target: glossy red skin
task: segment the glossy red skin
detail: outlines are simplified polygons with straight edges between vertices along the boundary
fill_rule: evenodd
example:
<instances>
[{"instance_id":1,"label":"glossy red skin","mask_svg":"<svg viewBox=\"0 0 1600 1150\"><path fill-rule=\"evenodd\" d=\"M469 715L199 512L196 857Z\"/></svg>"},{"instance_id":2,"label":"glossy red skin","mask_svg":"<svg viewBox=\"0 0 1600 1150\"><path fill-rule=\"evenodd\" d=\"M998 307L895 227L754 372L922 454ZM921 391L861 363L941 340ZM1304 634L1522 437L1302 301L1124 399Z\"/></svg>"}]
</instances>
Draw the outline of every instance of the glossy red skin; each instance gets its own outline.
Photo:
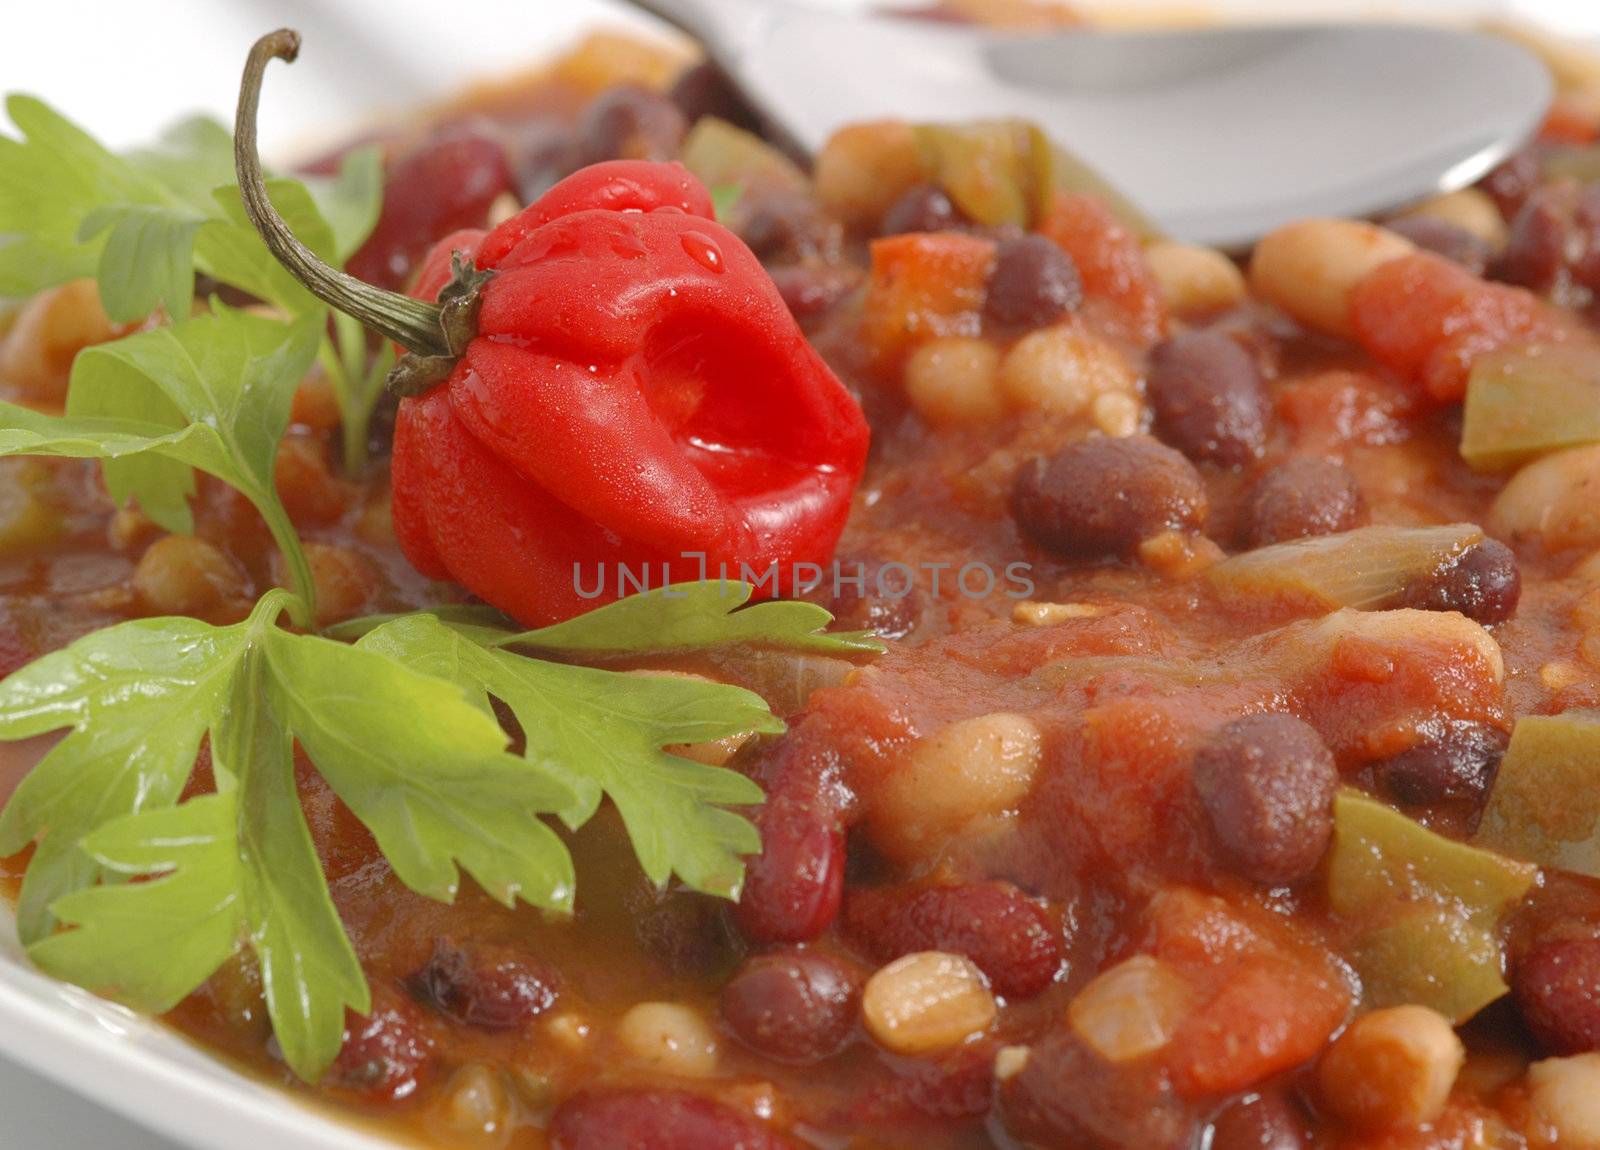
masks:
<instances>
[{"instance_id":1,"label":"glossy red skin","mask_svg":"<svg viewBox=\"0 0 1600 1150\"><path fill-rule=\"evenodd\" d=\"M666 563L675 582L699 577L702 553L714 578L724 563L735 578L743 565L763 574L775 563L788 586L796 563L825 563L832 555L865 462L868 432L860 407L803 337L760 262L738 238L715 222L708 193L682 166L621 161L584 169L489 234L459 232L442 242L425 264L414 293L431 299L444 284L453 249L497 273L484 292L477 335L445 384L400 405L393 464L394 527L408 559L426 576L453 579L529 626L565 619L616 597L618 566L660 581ZM603 571L605 588L594 598L577 592L575 563L587 594Z\"/></svg>"}]
</instances>

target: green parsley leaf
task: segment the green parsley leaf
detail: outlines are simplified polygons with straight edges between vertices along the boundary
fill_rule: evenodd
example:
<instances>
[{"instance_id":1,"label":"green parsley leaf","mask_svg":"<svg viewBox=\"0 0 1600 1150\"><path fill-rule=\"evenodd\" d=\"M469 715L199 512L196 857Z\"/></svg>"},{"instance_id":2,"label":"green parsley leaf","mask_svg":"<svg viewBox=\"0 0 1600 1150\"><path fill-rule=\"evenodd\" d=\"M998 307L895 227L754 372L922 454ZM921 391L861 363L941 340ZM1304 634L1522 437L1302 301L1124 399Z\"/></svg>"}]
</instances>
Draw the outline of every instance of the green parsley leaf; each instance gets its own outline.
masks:
<instances>
[{"instance_id":1,"label":"green parsley leaf","mask_svg":"<svg viewBox=\"0 0 1600 1150\"><path fill-rule=\"evenodd\" d=\"M377 224L382 207L385 173L382 148L375 144L349 151L341 160L336 177L303 176L301 182L310 194L318 213L330 228L333 239L332 262L340 267L363 245ZM229 136L230 164L232 143Z\"/></svg>"},{"instance_id":2,"label":"green parsley leaf","mask_svg":"<svg viewBox=\"0 0 1600 1150\"><path fill-rule=\"evenodd\" d=\"M135 497L148 515L169 530L188 532L193 527L187 500L194 490L191 468L199 468L234 487L258 508L296 577L296 590L310 603L311 581L301 545L274 486L275 449L287 426L294 390L315 356L322 334L320 317L310 317L292 325L219 307L213 314L86 349L75 360L65 417L50 417L19 406L0 403L0 455L48 455L103 459L109 493L119 502Z\"/></svg>"},{"instance_id":3,"label":"green parsley leaf","mask_svg":"<svg viewBox=\"0 0 1600 1150\"><path fill-rule=\"evenodd\" d=\"M637 652L747 645L832 654L883 653L884 646L866 632L824 632L833 616L817 604L795 601L770 601L746 607L754 588L743 582L707 581L681 584L629 596L563 623L506 637L499 643L577 652Z\"/></svg>"},{"instance_id":4,"label":"green parsley leaf","mask_svg":"<svg viewBox=\"0 0 1600 1150\"><path fill-rule=\"evenodd\" d=\"M193 299L193 258L195 238L205 220L167 207L148 205L122 205L96 209L85 218L78 237L86 242L105 234L97 273L101 300L109 319L123 323L137 321L164 305L169 316L183 318L189 314Z\"/></svg>"},{"instance_id":5,"label":"green parsley leaf","mask_svg":"<svg viewBox=\"0 0 1600 1150\"><path fill-rule=\"evenodd\" d=\"M419 614L383 624L356 645L476 691L479 704L487 714L490 695L506 703L521 724L528 745L524 754L570 784L576 800L559 814L573 828L592 817L604 793L620 811L645 875L660 885L675 874L695 890L736 898L744 877L742 857L759 851L759 836L749 820L724 808L760 803L763 794L755 783L734 771L709 766L666 753L666 746L720 738L744 732L779 733L784 727L757 695L736 687L690 679L636 675L540 661L480 643L481 629L458 631L433 616Z\"/></svg>"},{"instance_id":6,"label":"green parsley leaf","mask_svg":"<svg viewBox=\"0 0 1600 1150\"><path fill-rule=\"evenodd\" d=\"M575 809L573 790L542 762L511 756L500 724L474 694L374 648L353 647L276 625L293 597L275 590L239 625L215 627L189 619L144 619L98 631L0 681L0 739L17 739L65 728L70 731L24 782L0 819L0 842L14 851L35 840L24 934L31 956L46 970L144 1009L167 1010L245 945L260 961L272 1024L292 1068L308 1080L320 1074L339 1049L345 1008L367 1010L368 992L311 844L294 783L292 746L297 739L318 771L374 836L401 880L432 899L453 899L463 868L498 900L570 911L574 889L570 857L541 814ZM175 805L208 733L217 792ZM92 885L100 873L154 878L153 882ZM66 929L56 932L39 902L45 897Z\"/></svg>"}]
</instances>

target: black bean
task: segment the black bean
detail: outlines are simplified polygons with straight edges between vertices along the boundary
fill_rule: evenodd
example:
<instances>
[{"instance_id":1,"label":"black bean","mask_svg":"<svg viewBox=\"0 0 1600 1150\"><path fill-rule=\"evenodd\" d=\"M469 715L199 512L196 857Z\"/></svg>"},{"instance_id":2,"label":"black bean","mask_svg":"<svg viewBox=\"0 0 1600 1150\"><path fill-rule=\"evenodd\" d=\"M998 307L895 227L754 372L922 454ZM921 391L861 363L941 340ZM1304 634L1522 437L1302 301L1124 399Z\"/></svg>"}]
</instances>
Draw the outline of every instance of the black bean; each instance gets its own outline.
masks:
<instances>
[{"instance_id":1,"label":"black bean","mask_svg":"<svg viewBox=\"0 0 1600 1150\"><path fill-rule=\"evenodd\" d=\"M1414 806L1432 806L1444 803L1464 803L1478 809L1487 798L1510 738L1504 731L1489 724L1465 720L1448 720L1427 731L1425 738L1414 747L1374 765L1374 775L1379 786L1399 803Z\"/></svg>"},{"instance_id":2,"label":"black bean","mask_svg":"<svg viewBox=\"0 0 1600 1150\"><path fill-rule=\"evenodd\" d=\"M1075 263L1059 245L1041 235L1024 235L999 243L985 301L985 315L991 321L1006 327L1032 329L1050 325L1081 305L1083 295L1081 278Z\"/></svg>"},{"instance_id":3,"label":"black bean","mask_svg":"<svg viewBox=\"0 0 1600 1150\"><path fill-rule=\"evenodd\" d=\"M739 959L739 941L720 900L687 891L675 890L659 896L634 910L634 933L641 949L668 973L682 977L707 978L726 974Z\"/></svg>"},{"instance_id":4,"label":"black bean","mask_svg":"<svg viewBox=\"0 0 1600 1150\"><path fill-rule=\"evenodd\" d=\"M1191 1150L1201 1125L1189 1104L1178 1096L1167 1076L1152 1058L1114 1064L1099 1057L1068 1027L1063 1027L1032 1046L1020 1070L1002 1081L998 1093L999 1115L1007 1136L1029 1147L1069 1147L1080 1150Z\"/></svg>"},{"instance_id":5,"label":"black bean","mask_svg":"<svg viewBox=\"0 0 1600 1150\"><path fill-rule=\"evenodd\" d=\"M572 128L568 124L540 120L530 123L518 135L511 148L512 164L517 193L522 203L532 203L560 181L583 165L583 151Z\"/></svg>"},{"instance_id":6,"label":"black bean","mask_svg":"<svg viewBox=\"0 0 1600 1150\"><path fill-rule=\"evenodd\" d=\"M607 90L594 100L582 119L579 135L580 166L616 159L632 159L658 161L673 159L677 156L687 128L683 112L664 96L640 86L622 85Z\"/></svg>"},{"instance_id":7,"label":"black bean","mask_svg":"<svg viewBox=\"0 0 1600 1150\"><path fill-rule=\"evenodd\" d=\"M1148 376L1148 394L1160 438L1193 460L1237 467L1260 455L1265 445L1269 405L1266 387L1254 357L1235 340L1214 332L1198 331L1167 339L1153 349Z\"/></svg>"},{"instance_id":8,"label":"black bean","mask_svg":"<svg viewBox=\"0 0 1600 1150\"><path fill-rule=\"evenodd\" d=\"M1527 1027L1544 1050L1553 1055L1572 1055L1600 1050L1600 938L1566 938L1540 944L1514 966L1512 977L1515 999Z\"/></svg>"},{"instance_id":9,"label":"black bean","mask_svg":"<svg viewBox=\"0 0 1600 1150\"><path fill-rule=\"evenodd\" d=\"M1555 287L1566 263L1568 239L1571 223L1569 206L1564 202L1566 190L1559 188L1541 188L1528 198L1512 222L1505 250L1496 269L1499 277L1510 283L1543 293Z\"/></svg>"},{"instance_id":10,"label":"black bean","mask_svg":"<svg viewBox=\"0 0 1600 1150\"><path fill-rule=\"evenodd\" d=\"M1212 734L1196 753L1193 766L1193 786L1208 817L1222 860L1240 875L1268 886L1286 885L1307 877L1319 864L1333 833L1332 804L1340 780L1333 756L1315 730L1299 719L1283 714L1261 714L1233 721Z\"/></svg>"},{"instance_id":11,"label":"black bean","mask_svg":"<svg viewBox=\"0 0 1600 1150\"><path fill-rule=\"evenodd\" d=\"M1440 255L1462 266L1477 275L1483 275L1489 265L1492 255L1489 245L1467 229L1443 219L1423 214L1416 214L1389 221L1386 228L1410 240L1420 248Z\"/></svg>"},{"instance_id":12,"label":"black bean","mask_svg":"<svg viewBox=\"0 0 1600 1150\"><path fill-rule=\"evenodd\" d=\"M1340 464L1320 458L1304 456L1291 458L1268 472L1253 488L1245 512L1241 541L1248 549L1296 539L1337 533L1358 527L1366 518L1365 504L1354 476Z\"/></svg>"},{"instance_id":13,"label":"black bean","mask_svg":"<svg viewBox=\"0 0 1600 1150\"><path fill-rule=\"evenodd\" d=\"M817 1062L838 1052L854 1033L860 984L859 975L842 961L820 953L788 949L750 958L722 989L721 1010L724 1022L741 1042L756 1052L779 1061L799 1063Z\"/></svg>"},{"instance_id":14,"label":"black bean","mask_svg":"<svg viewBox=\"0 0 1600 1150\"><path fill-rule=\"evenodd\" d=\"M463 945L440 938L428 963L410 982L413 993L444 1016L462 1025L493 1031L515 1029L551 1008L558 999L552 976L512 948L474 941Z\"/></svg>"},{"instance_id":15,"label":"black bean","mask_svg":"<svg viewBox=\"0 0 1600 1150\"><path fill-rule=\"evenodd\" d=\"M1224 1109L1213 1122L1210 1150L1300 1150L1309 1145L1311 1136L1304 1108L1280 1091L1269 1091L1235 1101Z\"/></svg>"},{"instance_id":16,"label":"black bean","mask_svg":"<svg viewBox=\"0 0 1600 1150\"><path fill-rule=\"evenodd\" d=\"M394 1103L413 1096L432 1075L435 1064L435 1046L414 1003L387 986L374 986L371 1013L362 1017L348 1011L343 1043L338 1055L321 1083L324 1087L374 1103Z\"/></svg>"},{"instance_id":17,"label":"black bean","mask_svg":"<svg viewBox=\"0 0 1600 1150\"><path fill-rule=\"evenodd\" d=\"M1101 557L1128 553L1144 540L1168 530L1196 530L1204 524L1209 507L1204 486L1193 465L1179 453L1147 436L1121 438L1094 438L1075 443L1052 457L1036 459L1020 469L1013 488L1012 513L1020 529L1038 543L1064 556Z\"/></svg>"},{"instance_id":18,"label":"black bean","mask_svg":"<svg viewBox=\"0 0 1600 1150\"><path fill-rule=\"evenodd\" d=\"M1467 550L1448 567L1406 590L1400 605L1421 610L1456 611L1480 623L1489 624L1501 622L1513 616L1520 598L1521 580L1516 558L1509 548L1496 540L1486 539Z\"/></svg>"},{"instance_id":19,"label":"black bean","mask_svg":"<svg viewBox=\"0 0 1600 1150\"><path fill-rule=\"evenodd\" d=\"M669 90L668 97L678 108L690 126L706 116L714 116L747 131L758 132L759 118L727 73L714 63L704 62L684 71Z\"/></svg>"},{"instance_id":20,"label":"black bean","mask_svg":"<svg viewBox=\"0 0 1600 1150\"><path fill-rule=\"evenodd\" d=\"M879 230L882 235L889 236L912 233L940 232L955 229L965 222L965 218L944 191L933 185L919 185L906 192L885 213Z\"/></svg>"},{"instance_id":21,"label":"black bean","mask_svg":"<svg viewBox=\"0 0 1600 1150\"><path fill-rule=\"evenodd\" d=\"M890 566L870 556L846 555L836 559L835 569L842 578L825 580L812 597L831 612L839 629L871 631L885 638L903 638L916 628L925 606L925 597L917 585L914 573Z\"/></svg>"}]
</instances>

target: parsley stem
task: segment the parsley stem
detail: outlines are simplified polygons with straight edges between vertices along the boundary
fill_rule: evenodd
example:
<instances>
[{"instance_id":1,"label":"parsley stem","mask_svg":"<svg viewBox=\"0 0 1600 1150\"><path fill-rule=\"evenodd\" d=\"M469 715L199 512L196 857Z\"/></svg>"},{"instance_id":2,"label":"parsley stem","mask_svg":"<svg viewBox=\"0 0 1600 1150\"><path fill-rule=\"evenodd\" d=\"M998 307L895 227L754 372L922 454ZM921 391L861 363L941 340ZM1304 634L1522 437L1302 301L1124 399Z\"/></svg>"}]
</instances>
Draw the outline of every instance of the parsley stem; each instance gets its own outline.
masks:
<instances>
[{"instance_id":1,"label":"parsley stem","mask_svg":"<svg viewBox=\"0 0 1600 1150\"><path fill-rule=\"evenodd\" d=\"M244 71L238 103L235 136L235 166L246 213L274 257L311 293L334 308L423 357L453 357L460 349L452 347L443 322L441 306L377 288L326 264L296 238L268 197L257 148L257 116L264 71L273 58L293 62L299 52L300 35L291 29L281 29L261 37L251 49Z\"/></svg>"}]
</instances>

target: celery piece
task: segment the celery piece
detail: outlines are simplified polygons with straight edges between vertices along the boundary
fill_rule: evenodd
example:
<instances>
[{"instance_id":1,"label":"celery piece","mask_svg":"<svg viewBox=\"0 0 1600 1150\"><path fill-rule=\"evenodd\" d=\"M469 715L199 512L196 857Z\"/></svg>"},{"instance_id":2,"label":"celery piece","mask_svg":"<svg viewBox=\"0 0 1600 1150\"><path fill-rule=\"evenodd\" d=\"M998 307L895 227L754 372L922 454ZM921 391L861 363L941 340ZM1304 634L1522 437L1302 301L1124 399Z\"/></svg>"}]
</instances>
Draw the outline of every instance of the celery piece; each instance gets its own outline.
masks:
<instances>
[{"instance_id":1,"label":"celery piece","mask_svg":"<svg viewBox=\"0 0 1600 1150\"><path fill-rule=\"evenodd\" d=\"M1518 720L1475 841L1481 845L1547 866L1600 878L1600 712L1572 711L1552 716L1527 716Z\"/></svg>"},{"instance_id":2,"label":"celery piece","mask_svg":"<svg viewBox=\"0 0 1600 1150\"><path fill-rule=\"evenodd\" d=\"M1460 454L1474 470L1490 472L1509 470L1539 456L1568 447L1600 441L1600 349L1558 344L1503 350L1480 357L1472 366L1465 403Z\"/></svg>"},{"instance_id":3,"label":"celery piece","mask_svg":"<svg viewBox=\"0 0 1600 1150\"><path fill-rule=\"evenodd\" d=\"M682 163L706 186L716 189L780 188L803 194L809 194L810 182L793 160L757 136L709 115L697 122L685 140L681 156Z\"/></svg>"},{"instance_id":4,"label":"celery piece","mask_svg":"<svg viewBox=\"0 0 1600 1150\"><path fill-rule=\"evenodd\" d=\"M916 128L926 166L937 183L966 217L983 225L1029 227L1034 219L1034 165L1031 127L1022 121L992 121L958 125L923 125Z\"/></svg>"},{"instance_id":5,"label":"celery piece","mask_svg":"<svg viewBox=\"0 0 1600 1150\"><path fill-rule=\"evenodd\" d=\"M1425 1005L1460 1023L1506 993L1499 929L1501 920L1521 901L1537 878L1537 867L1434 834L1392 808L1349 788L1336 799L1334 840L1328 862L1328 890L1331 909L1357 928L1351 957L1362 978L1366 1001L1373 1007L1411 1003Z\"/></svg>"},{"instance_id":6,"label":"celery piece","mask_svg":"<svg viewBox=\"0 0 1600 1150\"><path fill-rule=\"evenodd\" d=\"M1080 158L1056 144L1038 127L1030 127L1035 173L1035 219L1046 215L1058 193L1088 194L1100 198L1127 227L1143 241L1161 238L1163 233L1145 213L1119 189Z\"/></svg>"}]
</instances>

